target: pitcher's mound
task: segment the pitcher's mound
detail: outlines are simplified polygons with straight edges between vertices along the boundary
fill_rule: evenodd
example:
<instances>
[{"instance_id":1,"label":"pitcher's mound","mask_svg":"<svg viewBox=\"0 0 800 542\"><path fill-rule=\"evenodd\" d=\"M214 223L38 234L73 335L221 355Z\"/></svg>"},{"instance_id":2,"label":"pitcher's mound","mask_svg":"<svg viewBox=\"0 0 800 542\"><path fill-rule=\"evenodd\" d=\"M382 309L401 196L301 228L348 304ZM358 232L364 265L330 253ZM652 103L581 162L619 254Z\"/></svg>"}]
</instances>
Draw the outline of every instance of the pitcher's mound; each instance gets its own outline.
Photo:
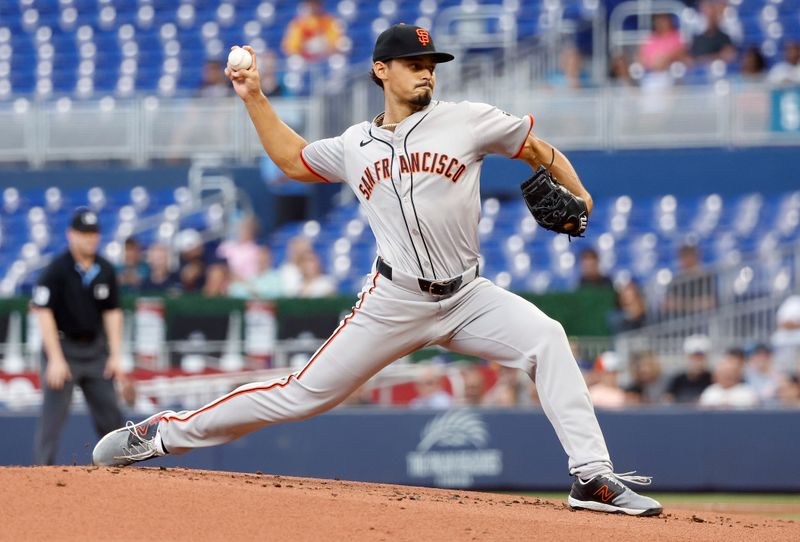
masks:
<instances>
[{"instance_id":1,"label":"pitcher's mound","mask_svg":"<svg viewBox=\"0 0 800 542\"><path fill-rule=\"evenodd\" d=\"M691 540L695 541L714 540L800 540L800 524L793 521L734 515L728 516L705 512L668 511L658 518L640 518L571 511L563 502L497 494L262 475L154 468L32 467L0 468L0 540L190 540L195 542L204 540L379 541L562 540L572 542L579 540Z\"/></svg>"}]
</instances>

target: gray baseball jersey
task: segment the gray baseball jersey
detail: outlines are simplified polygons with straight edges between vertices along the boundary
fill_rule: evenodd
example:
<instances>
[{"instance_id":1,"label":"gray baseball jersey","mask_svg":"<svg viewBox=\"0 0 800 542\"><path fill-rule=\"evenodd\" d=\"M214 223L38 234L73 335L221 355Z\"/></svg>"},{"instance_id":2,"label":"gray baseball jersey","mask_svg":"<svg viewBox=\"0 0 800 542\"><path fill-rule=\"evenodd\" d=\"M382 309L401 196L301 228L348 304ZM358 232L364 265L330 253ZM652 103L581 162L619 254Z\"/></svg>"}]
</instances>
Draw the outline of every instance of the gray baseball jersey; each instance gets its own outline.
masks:
<instances>
[{"instance_id":1,"label":"gray baseball jersey","mask_svg":"<svg viewBox=\"0 0 800 542\"><path fill-rule=\"evenodd\" d=\"M519 118L486 104L466 102L457 103L432 101L427 107L401 121L393 132L379 127L373 122L365 122L352 126L340 136L311 143L301 151L301 157L308 168L326 182L345 181L357 195L376 238L378 254L395 269L425 278L442 279L460 274L477 263L480 252L477 227L480 217L479 181L483 159L487 154L499 154L517 158L534 123L533 115Z\"/></svg>"}]
</instances>

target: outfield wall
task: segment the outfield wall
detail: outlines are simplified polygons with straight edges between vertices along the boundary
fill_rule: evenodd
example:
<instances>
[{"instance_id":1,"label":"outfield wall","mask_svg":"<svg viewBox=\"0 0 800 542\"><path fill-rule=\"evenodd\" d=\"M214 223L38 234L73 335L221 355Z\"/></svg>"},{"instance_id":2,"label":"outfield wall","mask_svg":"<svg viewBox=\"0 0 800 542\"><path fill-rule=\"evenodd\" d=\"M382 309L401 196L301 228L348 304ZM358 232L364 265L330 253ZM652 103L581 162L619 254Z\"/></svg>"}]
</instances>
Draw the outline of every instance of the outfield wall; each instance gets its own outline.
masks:
<instances>
[{"instance_id":1,"label":"outfield wall","mask_svg":"<svg viewBox=\"0 0 800 542\"><path fill-rule=\"evenodd\" d=\"M148 465L161 465L393 483L465 488L503 488L521 490L555 490L568 488L567 460L545 416L538 411L458 410L443 412L371 409L363 410L340 409L306 421L266 429L224 446L194 451L187 455L154 461ZM652 490L709 491L800 491L798 411L703 412L676 408L642 411L600 412L599 416L618 472L633 470L655 477ZM29 465L36 421L33 417L0 416L0 465ZM88 464L95 439L89 418L77 414L67 423L58 461L65 464Z\"/></svg>"}]
</instances>

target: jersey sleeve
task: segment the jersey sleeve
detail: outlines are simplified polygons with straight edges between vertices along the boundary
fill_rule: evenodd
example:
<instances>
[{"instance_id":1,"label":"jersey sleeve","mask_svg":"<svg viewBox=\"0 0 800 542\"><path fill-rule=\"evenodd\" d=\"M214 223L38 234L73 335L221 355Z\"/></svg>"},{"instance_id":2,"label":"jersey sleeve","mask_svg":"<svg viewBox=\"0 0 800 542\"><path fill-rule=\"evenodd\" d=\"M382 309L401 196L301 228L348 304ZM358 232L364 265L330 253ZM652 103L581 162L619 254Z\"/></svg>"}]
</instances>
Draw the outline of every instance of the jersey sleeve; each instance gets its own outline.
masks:
<instances>
[{"instance_id":1,"label":"jersey sleeve","mask_svg":"<svg viewBox=\"0 0 800 542\"><path fill-rule=\"evenodd\" d=\"M53 308L55 293L59 290L57 274L55 266L51 265L44 269L40 275L36 285L33 289L32 294L31 303L35 306L41 308Z\"/></svg>"},{"instance_id":2,"label":"jersey sleeve","mask_svg":"<svg viewBox=\"0 0 800 542\"><path fill-rule=\"evenodd\" d=\"M530 114L520 118L505 112L491 105L480 103L469 103L472 120L472 131L477 143L477 149L480 155L493 154L500 154L512 158L518 158L522 151L525 142L534 125L534 117Z\"/></svg>"},{"instance_id":3,"label":"jersey sleeve","mask_svg":"<svg viewBox=\"0 0 800 542\"><path fill-rule=\"evenodd\" d=\"M308 170L323 182L337 182L341 181L345 178L344 151L343 136L314 141L300 151L300 159Z\"/></svg>"}]
</instances>

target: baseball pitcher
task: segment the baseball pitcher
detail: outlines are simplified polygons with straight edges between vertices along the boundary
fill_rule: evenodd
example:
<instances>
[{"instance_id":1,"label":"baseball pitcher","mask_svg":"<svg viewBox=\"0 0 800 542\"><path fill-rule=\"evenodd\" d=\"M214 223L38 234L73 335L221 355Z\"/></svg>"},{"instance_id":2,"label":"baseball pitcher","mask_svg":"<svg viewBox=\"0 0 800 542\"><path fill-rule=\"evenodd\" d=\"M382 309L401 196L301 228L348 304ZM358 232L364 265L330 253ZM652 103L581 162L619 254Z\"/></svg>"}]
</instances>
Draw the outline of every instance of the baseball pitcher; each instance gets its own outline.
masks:
<instances>
[{"instance_id":1,"label":"baseball pitcher","mask_svg":"<svg viewBox=\"0 0 800 542\"><path fill-rule=\"evenodd\" d=\"M584 382L561 325L532 304L480 276L478 229L480 214L479 178L484 156L497 153L529 163L536 173L522 185L523 197L540 225L559 232L580 236L586 227L593 201L564 154L533 134L534 116L517 117L483 103L434 101L437 65L453 60L453 55L436 50L429 31L413 25L396 25L383 32L374 44L372 78L384 91L385 111L371 120L351 126L340 136L309 143L281 121L261 91L255 52L249 69L225 71L245 105L267 153L286 176L301 182L347 183L357 196L377 241L377 259L351 312L301 370L278 380L248 384L195 411L163 412L105 435L93 451L94 464L123 466L166 454L181 454L196 448L222 444L269 425L308 418L331 409L386 365L421 348L435 345L523 370L535 381L542 406L569 458L569 472L576 477L567 502L574 508L639 515L659 515L662 505L631 490L624 482L647 484L651 479L630 473L616 474Z\"/></svg>"}]
</instances>

